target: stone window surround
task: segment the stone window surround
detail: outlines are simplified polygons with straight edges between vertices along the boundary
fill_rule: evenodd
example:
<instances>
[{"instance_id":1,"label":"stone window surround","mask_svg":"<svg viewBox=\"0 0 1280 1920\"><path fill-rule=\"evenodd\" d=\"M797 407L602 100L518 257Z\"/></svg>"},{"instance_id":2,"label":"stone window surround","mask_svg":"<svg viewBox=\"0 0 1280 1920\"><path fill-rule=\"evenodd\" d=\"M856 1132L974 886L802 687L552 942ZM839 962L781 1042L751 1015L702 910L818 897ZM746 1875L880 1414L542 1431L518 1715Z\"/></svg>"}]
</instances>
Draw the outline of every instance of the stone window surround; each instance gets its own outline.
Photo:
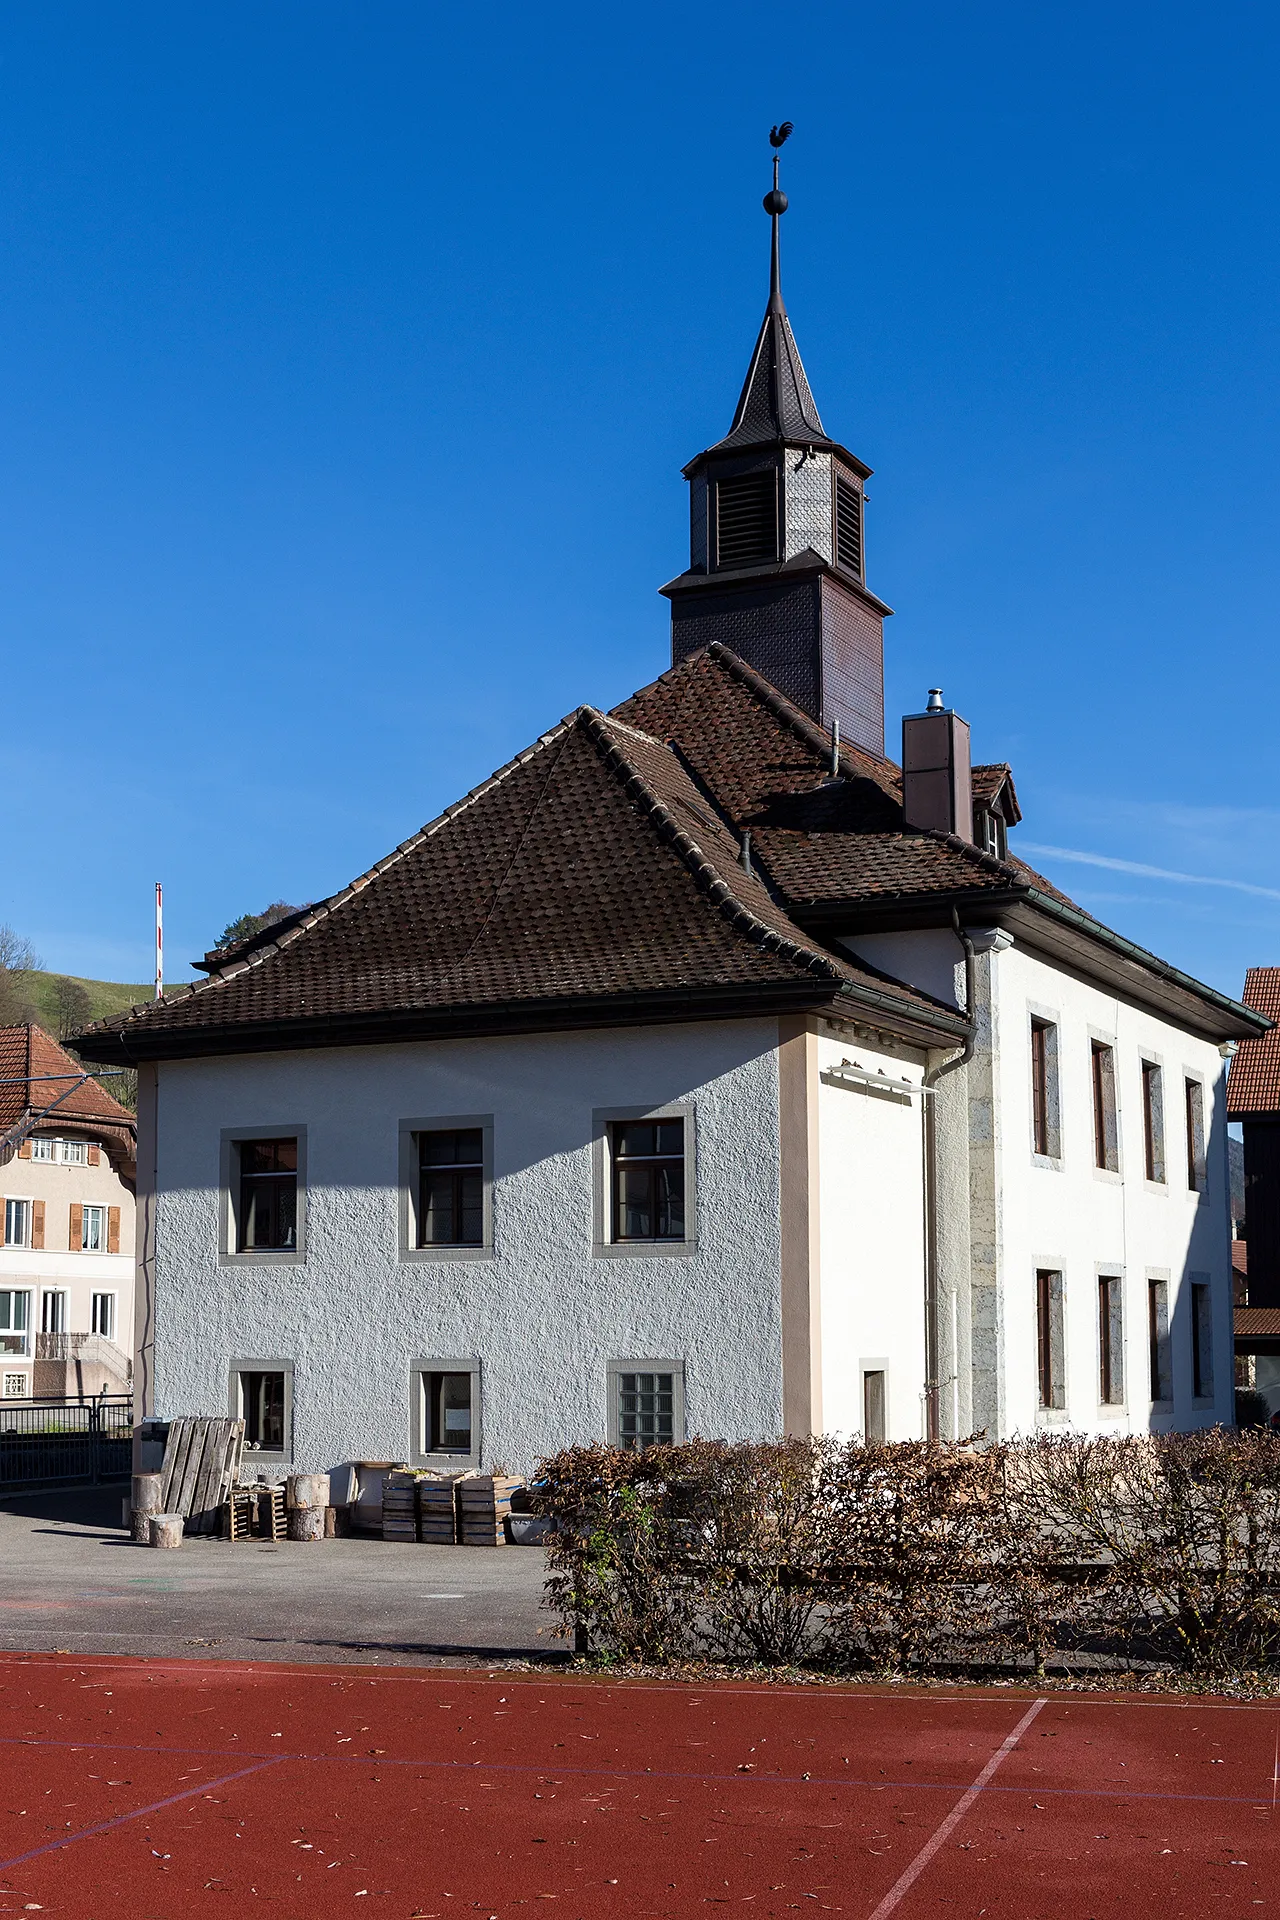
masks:
<instances>
[{"instance_id":1,"label":"stone window surround","mask_svg":"<svg viewBox=\"0 0 1280 1920\"><path fill-rule=\"evenodd\" d=\"M1167 1196L1169 1192L1169 1162L1166 1063L1163 1054L1152 1046L1140 1045L1138 1051L1139 1095L1139 1113L1143 1136L1141 1142L1144 1189L1149 1193ZM1156 1070L1154 1089L1157 1098L1154 1103L1153 1127L1156 1137L1156 1162L1161 1177L1155 1180L1147 1178L1145 1129L1146 1121L1143 1070L1147 1066Z\"/></svg>"},{"instance_id":2,"label":"stone window surround","mask_svg":"<svg viewBox=\"0 0 1280 1920\"><path fill-rule=\"evenodd\" d=\"M1051 1373L1055 1398L1052 1405L1044 1406L1039 1402L1039 1334L1038 1301L1033 1294L1032 1348L1035 1364L1033 1376L1036 1386L1035 1427L1067 1426L1071 1424L1070 1401L1070 1384L1067 1368L1069 1345L1067 1338L1067 1263L1059 1252L1050 1254L1033 1253L1031 1264L1032 1284L1038 1286L1037 1276L1041 1273L1050 1274L1050 1339Z\"/></svg>"},{"instance_id":3,"label":"stone window surround","mask_svg":"<svg viewBox=\"0 0 1280 1920\"><path fill-rule=\"evenodd\" d=\"M889 1356L870 1356L860 1358L857 1364L858 1390L858 1407L860 1420L865 1421L865 1380L868 1373L882 1373L884 1381L884 1425L886 1442L890 1439L892 1424L890 1379L891 1369ZM862 1432L863 1443L866 1444L866 1432Z\"/></svg>"},{"instance_id":4,"label":"stone window surround","mask_svg":"<svg viewBox=\"0 0 1280 1920\"><path fill-rule=\"evenodd\" d=\"M1061 1076L1060 1060L1061 1042L1061 1011L1040 1003L1028 1001L1026 1007L1028 1120L1030 1156L1033 1166L1056 1171L1063 1171ZM1050 1154L1041 1154L1035 1148L1035 1119L1032 1091L1031 1031L1033 1022L1047 1028L1046 1057L1048 1128Z\"/></svg>"},{"instance_id":5,"label":"stone window surround","mask_svg":"<svg viewBox=\"0 0 1280 1920\"><path fill-rule=\"evenodd\" d=\"M1167 1267L1150 1266L1144 1270L1143 1337L1145 1394L1155 1415L1172 1417L1178 1389L1176 1373L1174 1335L1177 1304L1174 1297L1173 1271ZM1166 1317L1164 1335L1169 1373L1169 1396L1160 1398L1151 1393L1150 1364L1150 1320L1151 1286L1153 1282L1163 1283L1165 1290L1164 1300Z\"/></svg>"},{"instance_id":6,"label":"stone window surround","mask_svg":"<svg viewBox=\"0 0 1280 1920\"><path fill-rule=\"evenodd\" d=\"M594 1258L648 1260L691 1255L697 1253L697 1174L696 1101L685 1100L650 1107L638 1106L593 1109L592 1116L593 1238L592 1254ZM614 1241L611 1237L612 1209L612 1168L609 1147L609 1127L616 1122L678 1119L684 1121L685 1209L685 1236L684 1240Z\"/></svg>"},{"instance_id":7,"label":"stone window surround","mask_svg":"<svg viewBox=\"0 0 1280 1920\"><path fill-rule=\"evenodd\" d=\"M1095 1045L1107 1049L1110 1057L1105 1070L1110 1077L1111 1114L1104 1113L1104 1125L1109 1120L1114 1131L1114 1140L1108 1139L1108 1148L1114 1145L1115 1167L1098 1166L1096 1155L1091 1145L1090 1158L1094 1177L1105 1184L1120 1185L1124 1182L1123 1110L1120 1091L1119 1058L1116 1033L1090 1024L1087 1029L1089 1048L1089 1117L1092 1140L1096 1123L1094 1111L1093 1049Z\"/></svg>"},{"instance_id":8,"label":"stone window surround","mask_svg":"<svg viewBox=\"0 0 1280 1920\"><path fill-rule=\"evenodd\" d=\"M408 1385L409 1455L410 1464L447 1473L479 1468L482 1457L482 1367L479 1357L415 1356L409 1363ZM468 1373L471 1379L471 1446L469 1452L431 1452L424 1447L426 1410L424 1400L424 1376L444 1373Z\"/></svg>"},{"instance_id":9,"label":"stone window surround","mask_svg":"<svg viewBox=\"0 0 1280 1920\"><path fill-rule=\"evenodd\" d=\"M228 1405L230 1417L236 1419L244 1418L240 1384L240 1374L248 1372L281 1372L284 1378L284 1448L280 1451L257 1448L242 1451L242 1465L264 1462L273 1465L291 1461L293 1456L293 1405L294 1361L280 1358L235 1357L229 1361ZM259 1137L287 1137L282 1130L263 1132ZM246 1133L240 1137L252 1137Z\"/></svg>"},{"instance_id":10,"label":"stone window surround","mask_svg":"<svg viewBox=\"0 0 1280 1920\"><path fill-rule=\"evenodd\" d=\"M246 1266L301 1265L306 1261L307 1128L304 1124L281 1122L275 1124L223 1128L220 1137L219 1212L218 1265ZM296 1138L297 1150L296 1244L294 1248L237 1250L240 1195L238 1147L244 1141Z\"/></svg>"},{"instance_id":11,"label":"stone window surround","mask_svg":"<svg viewBox=\"0 0 1280 1920\"><path fill-rule=\"evenodd\" d=\"M1100 1399L1101 1375L1101 1332L1100 1315L1095 1304L1095 1336L1096 1358L1095 1377L1099 1386L1098 1411L1101 1416L1125 1416L1128 1403L1130 1370L1128 1351L1129 1324L1130 1320L1126 1268L1120 1261L1103 1261L1095 1262L1094 1271L1095 1301L1099 1299L1099 1284L1103 1278L1119 1282L1119 1336L1113 1357L1113 1368L1118 1366L1120 1398L1107 1402Z\"/></svg>"},{"instance_id":12,"label":"stone window surround","mask_svg":"<svg viewBox=\"0 0 1280 1920\"><path fill-rule=\"evenodd\" d=\"M626 1358L608 1361L606 1368L607 1403L606 1437L609 1445L619 1446L619 1378L629 1373L668 1373L672 1374L673 1420L673 1444L681 1444L686 1436L685 1368L683 1360L651 1358ZM646 1118L654 1116L623 1114L621 1118ZM669 1113L661 1117L676 1117Z\"/></svg>"},{"instance_id":13,"label":"stone window surround","mask_svg":"<svg viewBox=\"0 0 1280 1920\"><path fill-rule=\"evenodd\" d=\"M494 1115L490 1114L434 1115L399 1120L398 1160L398 1262L410 1264L493 1259ZM421 1247L417 1245L417 1221L419 1182L417 1135L427 1132L478 1129L482 1130L483 1194L482 1239L480 1245L442 1245Z\"/></svg>"},{"instance_id":14,"label":"stone window surround","mask_svg":"<svg viewBox=\"0 0 1280 1920\"><path fill-rule=\"evenodd\" d=\"M1181 1154L1186 1155L1186 1088L1191 1082L1200 1088L1200 1116L1202 1159L1195 1171L1195 1184L1188 1178L1185 1189L1189 1198L1199 1205L1207 1205L1209 1197L1208 1151L1213 1109L1213 1091L1201 1069L1185 1066L1181 1070L1182 1095L1181 1130L1184 1136Z\"/></svg>"}]
</instances>

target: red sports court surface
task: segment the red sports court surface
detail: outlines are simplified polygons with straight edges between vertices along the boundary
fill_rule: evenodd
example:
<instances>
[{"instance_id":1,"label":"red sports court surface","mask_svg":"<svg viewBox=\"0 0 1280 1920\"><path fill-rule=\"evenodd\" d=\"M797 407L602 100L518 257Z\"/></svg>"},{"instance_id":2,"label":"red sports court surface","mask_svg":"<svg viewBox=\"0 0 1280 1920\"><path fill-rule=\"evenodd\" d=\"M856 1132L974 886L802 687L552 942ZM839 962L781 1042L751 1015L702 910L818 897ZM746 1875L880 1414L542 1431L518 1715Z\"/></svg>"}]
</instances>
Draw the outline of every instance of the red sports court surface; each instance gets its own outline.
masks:
<instances>
[{"instance_id":1,"label":"red sports court surface","mask_svg":"<svg viewBox=\"0 0 1280 1920\"><path fill-rule=\"evenodd\" d=\"M0 1912L38 1911L83 1920L193 1920L197 1916L377 1914L440 1920L547 1913L578 1920L700 1914L715 1906L762 1916L834 1912L871 1920L928 1915L1046 1917L1254 1915L1280 1908L1276 1780L1280 1707L1143 1697L717 1684L705 1687L434 1670L257 1666L35 1656L0 1656Z\"/></svg>"}]
</instances>

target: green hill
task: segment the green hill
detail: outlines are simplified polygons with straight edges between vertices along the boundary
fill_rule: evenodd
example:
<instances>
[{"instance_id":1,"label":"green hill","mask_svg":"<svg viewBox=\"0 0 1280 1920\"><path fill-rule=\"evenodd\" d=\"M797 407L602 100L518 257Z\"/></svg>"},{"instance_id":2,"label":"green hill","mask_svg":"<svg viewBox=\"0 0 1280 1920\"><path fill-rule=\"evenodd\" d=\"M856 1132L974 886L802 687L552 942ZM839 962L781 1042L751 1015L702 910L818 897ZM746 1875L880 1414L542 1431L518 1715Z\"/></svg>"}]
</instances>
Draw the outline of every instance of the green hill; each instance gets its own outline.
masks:
<instances>
[{"instance_id":1,"label":"green hill","mask_svg":"<svg viewBox=\"0 0 1280 1920\"><path fill-rule=\"evenodd\" d=\"M97 1020L154 997L153 983L125 984L63 975L47 971L31 970L15 975L15 983L23 989L36 1010L39 1023L56 1038L62 1024L57 992L63 981L69 980L87 995L90 1006L85 1020Z\"/></svg>"}]
</instances>

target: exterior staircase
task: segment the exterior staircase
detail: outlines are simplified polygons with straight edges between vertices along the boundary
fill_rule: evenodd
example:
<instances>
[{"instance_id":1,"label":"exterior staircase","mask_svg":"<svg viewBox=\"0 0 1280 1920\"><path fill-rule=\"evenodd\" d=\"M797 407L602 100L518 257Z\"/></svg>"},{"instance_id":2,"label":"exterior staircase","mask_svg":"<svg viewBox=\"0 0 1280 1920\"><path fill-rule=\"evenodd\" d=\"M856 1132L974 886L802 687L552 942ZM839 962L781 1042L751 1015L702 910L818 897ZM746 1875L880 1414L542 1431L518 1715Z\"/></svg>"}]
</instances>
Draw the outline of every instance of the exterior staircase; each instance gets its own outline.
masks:
<instances>
[{"instance_id":1,"label":"exterior staircase","mask_svg":"<svg viewBox=\"0 0 1280 1920\"><path fill-rule=\"evenodd\" d=\"M114 1396L132 1392L132 1360L114 1341L95 1333L41 1333L36 1334L32 1389L34 1397L79 1400L95 1398L104 1391Z\"/></svg>"}]
</instances>

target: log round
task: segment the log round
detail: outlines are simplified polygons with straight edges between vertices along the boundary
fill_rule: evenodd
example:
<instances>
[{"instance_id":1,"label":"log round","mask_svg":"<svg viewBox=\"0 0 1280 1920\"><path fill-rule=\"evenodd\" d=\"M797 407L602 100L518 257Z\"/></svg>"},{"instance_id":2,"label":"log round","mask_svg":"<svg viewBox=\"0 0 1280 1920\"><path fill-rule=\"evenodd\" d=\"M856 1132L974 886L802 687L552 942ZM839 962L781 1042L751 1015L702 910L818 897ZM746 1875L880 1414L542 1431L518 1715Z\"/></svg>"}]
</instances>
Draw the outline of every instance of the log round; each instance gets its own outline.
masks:
<instances>
[{"instance_id":1,"label":"log round","mask_svg":"<svg viewBox=\"0 0 1280 1920\"><path fill-rule=\"evenodd\" d=\"M330 1503L330 1483L328 1474L301 1474L288 1477L286 1484L286 1506L291 1509L306 1510L323 1509Z\"/></svg>"},{"instance_id":2,"label":"log round","mask_svg":"<svg viewBox=\"0 0 1280 1920\"><path fill-rule=\"evenodd\" d=\"M323 1506L309 1509L290 1508L287 1517L287 1531L289 1540L303 1542L324 1541L326 1510Z\"/></svg>"},{"instance_id":3,"label":"log round","mask_svg":"<svg viewBox=\"0 0 1280 1920\"><path fill-rule=\"evenodd\" d=\"M152 1548L175 1549L183 1545L184 1517L180 1514L152 1514L150 1518L149 1544Z\"/></svg>"},{"instance_id":4,"label":"log round","mask_svg":"<svg viewBox=\"0 0 1280 1920\"><path fill-rule=\"evenodd\" d=\"M159 1513L162 1508L162 1494L163 1476L159 1473L142 1473L132 1475L131 1502L134 1512Z\"/></svg>"}]
</instances>

